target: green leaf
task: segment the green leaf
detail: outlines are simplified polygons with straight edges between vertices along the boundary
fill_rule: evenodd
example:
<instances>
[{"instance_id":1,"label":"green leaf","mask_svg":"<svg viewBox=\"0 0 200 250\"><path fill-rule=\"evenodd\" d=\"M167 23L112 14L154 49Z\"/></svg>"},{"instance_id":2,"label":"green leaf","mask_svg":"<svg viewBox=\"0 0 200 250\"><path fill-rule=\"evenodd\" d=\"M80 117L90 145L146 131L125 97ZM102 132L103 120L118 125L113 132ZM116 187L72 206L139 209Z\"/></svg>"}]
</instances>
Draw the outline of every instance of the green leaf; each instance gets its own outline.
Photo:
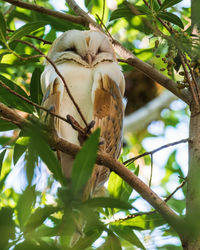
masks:
<instances>
[{"instance_id":1,"label":"green leaf","mask_svg":"<svg viewBox=\"0 0 200 250\"><path fill-rule=\"evenodd\" d=\"M2 207L0 211L0 233L1 237L0 244L0 249L9 249L5 246L7 246L9 240L13 239L15 234L15 224L13 218L13 209L9 207Z\"/></svg>"},{"instance_id":2,"label":"green leaf","mask_svg":"<svg viewBox=\"0 0 200 250\"><path fill-rule=\"evenodd\" d=\"M41 104L42 100L42 95L43 97L42 93L40 81L40 78L42 71L40 68L36 68L33 73L32 76L30 86L30 96L32 101L38 104Z\"/></svg>"},{"instance_id":3,"label":"green leaf","mask_svg":"<svg viewBox=\"0 0 200 250\"><path fill-rule=\"evenodd\" d=\"M133 216L129 219L123 220L116 221L118 222L111 223L111 225L118 226L127 226L133 228L131 229L144 230L148 230L148 229L152 230L159 226L166 224L166 222L159 214L155 213L143 214L144 213L138 214L140 213L136 214L134 215L136 216L131 215Z\"/></svg>"},{"instance_id":4,"label":"green leaf","mask_svg":"<svg viewBox=\"0 0 200 250\"><path fill-rule=\"evenodd\" d=\"M33 106L29 104L25 101L15 95L11 93L6 89L1 86L1 83L0 86L0 102L1 102L8 106L12 106L14 108L27 112L32 113L34 110ZM17 93L29 99L29 98L25 91L13 82L2 75L0 75L0 81L1 81L5 84L11 89L15 91Z\"/></svg>"},{"instance_id":5,"label":"green leaf","mask_svg":"<svg viewBox=\"0 0 200 250\"><path fill-rule=\"evenodd\" d=\"M150 9L146 6L145 5L139 6L136 5L135 8L139 11L141 15L152 15L152 13Z\"/></svg>"},{"instance_id":6,"label":"green leaf","mask_svg":"<svg viewBox=\"0 0 200 250\"><path fill-rule=\"evenodd\" d=\"M69 249L74 250L86 249L92 245L100 236L102 232L98 230L93 230L91 231L87 231L89 232L85 233L85 237L80 239L76 244L77 245L73 245L75 246Z\"/></svg>"},{"instance_id":7,"label":"green leaf","mask_svg":"<svg viewBox=\"0 0 200 250\"><path fill-rule=\"evenodd\" d=\"M31 214L31 210L32 206L35 201L35 185L33 186L28 186L24 191L20 197L17 206L17 211L19 223L21 228L23 228L27 220Z\"/></svg>"},{"instance_id":8,"label":"green leaf","mask_svg":"<svg viewBox=\"0 0 200 250\"><path fill-rule=\"evenodd\" d=\"M119 6L117 9L112 12L110 17L110 21L120 18L124 17L126 18L130 18L134 16L134 15L131 11L127 6L123 4L124 5Z\"/></svg>"},{"instance_id":9,"label":"green leaf","mask_svg":"<svg viewBox=\"0 0 200 250\"><path fill-rule=\"evenodd\" d=\"M18 144L15 144L14 149L13 157L14 165L16 165L16 163L17 163L19 159L26 150L26 147Z\"/></svg>"},{"instance_id":10,"label":"green leaf","mask_svg":"<svg viewBox=\"0 0 200 250\"><path fill-rule=\"evenodd\" d=\"M1 12L0 13L0 41L3 41L1 42L6 43L6 37L5 39L6 35L6 24L3 16Z\"/></svg>"},{"instance_id":11,"label":"green leaf","mask_svg":"<svg viewBox=\"0 0 200 250\"><path fill-rule=\"evenodd\" d=\"M3 148L4 146L9 144L10 145L9 141L10 143L12 141L11 138L12 137L2 136L0 138L0 144ZM1 121L1 120L0 119L0 121Z\"/></svg>"},{"instance_id":12,"label":"green leaf","mask_svg":"<svg viewBox=\"0 0 200 250\"><path fill-rule=\"evenodd\" d=\"M93 208L100 207L106 207L113 208L128 209L132 209L132 207L128 202L122 201L121 200L108 197L98 197L100 198L95 198L87 200L87 201L83 203L88 206Z\"/></svg>"},{"instance_id":13,"label":"green leaf","mask_svg":"<svg viewBox=\"0 0 200 250\"><path fill-rule=\"evenodd\" d=\"M111 226L110 228L120 237L118 238L122 238L128 241L132 244L140 249L144 249L145 250L145 248L134 232L130 227L116 226Z\"/></svg>"},{"instance_id":14,"label":"green leaf","mask_svg":"<svg viewBox=\"0 0 200 250\"><path fill-rule=\"evenodd\" d=\"M182 28L183 30L184 26L180 18L177 16L171 13L167 12L160 12L157 14L157 18L158 17L165 20L170 22Z\"/></svg>"},{"instance_id":15,"label":"green leaf","mask_svg":"<svg viewBox=\"0 0 200 250\"><path fill-rule=\"evenodd\" d=\"M86 142L84 144L82 148L78 153L75 159L72 169L72 189L76 195L76 193L77 193L84 187L88 180L92 172L96 159L97 152L98 148L100 131L98 128L94 133L90 135Z\"/></svg>"},{"instance_id":16,"label":"green leaf","mask_svg":"<svg viewBox=\"0 0 200 250\"><path fill-rule=\"evenodd\" d=\"M159 10L160 11L161 11L167 8L171 7L176 4L182 1L183 0L165 0L161 6Z\"/></svg>"},{"instance_id":17,"label":"green leaf","mask_svg":"<svg viewBox=\"0 0 200 250\"><path fill-rule=\"evenodd\" d=\"M109 9L107 5L107 3L105 0L105 7L104 5L104 1L100 0L91 0L91 1L93 4L91 9L90 11L91 15L92 13L95 17L97 13L102 20L102 16L103 18L102 22L105 23L108 21ZM104 12L104 17L103 15Z\"/></svg>"},{"instance_id":18,"label":"green leaf","mask_svg":"<svg viewBox=\"0 0 200 250\"><path fill-rule=\"evenodd\" d=\"M36 18L40 19L38 20L43 20L47 22L53 28L57 31L61 31L65 32L66 30L75 29L81 30L85 30L85 27L81 25L77 24L71 22L66 20L63 23L63 20L59 19L58 18L47 15L40 13L35 13Z\"/></svg>"},{"instance_id":19,"label":"green leaf","mask_svg":"<svg viewBox=\"0 0 200 250\"><path fill-rule=\"evenodd\" d=\"M110 21L120 18L124 17L125 18L131 18L135 16L135 15L125 3L122 4L115 10L111 13ZM145 6L133 6L138 10L139 14L140 15L151 15L151 10Z\"/></svg>"},{"instance_id":20,"label":"green leaf","mask_svg":"<svg viewBox=\"0 0 200 250\"><path fill-rule=\"evenodd\" d=\"M118 237L113 234L110 234L107 239L105 243L98 249L101 250L119 250L123 249L121 247L120 239L119 241Z\"/></svg>"},{"instance_id":21,"label":"green leaf","mask_svg":"<svg viewBox=\"0 0 200 250\"><path fill-rule=\"evenodd\" d=\"M3 161L6 151L6 149L4 150L0 153L0 177L1 175L1 168L2 170Z\"/></svg>"},{"instance_id":22,"label":"green leaf","mask_svg":"<svg viewBox=\"0 0 200 250\"><path fill-rule=\"evenodd\" d=\"M60 164L54 152L51 150L47 141L46 138L42 132L42 128L41 124L37 121L33 121L33 122L27 129L26 127L25 133L27 133L31 138L32 147L37 154L39 155L42 160L47 166L52 173L55 179L59 181L61 184L65 183L65 179L63 176Z\"/></svg>"},{"instance_id":23,"label":"green leaf","mask_svg":"<svg viewBox=\"0 0 200 250\"><path fill-rule=\"evenodd\" d=\"M40 226L47 218L49 216L54 213L59 211L60 209L59 207L49 206L51 205L41 208L37 208L34 213L30 215L29 219L26 224L25 226L25 230L27 231L31 231Z\"/></svg>"},{"instance_id":24,"label":"green leaf","mask_svg":"<svg viewBox=\"0 0 200 250\"><path fill-rule=\"evenodd\" d=\"M120 177L116 174L117 173L112 172L109 179L108 186L108 190L111 196L115 198L119 199L123 201L127 201L129 198L132 192L132 189L129 184L128 184Z\"/></svg>"},{"instance_id":25,"label":"green leaf","mask_svg":"<svg viewBox=\"0 0 200 250\"><path fill-rule=\"evenodd\" d=\"M43 27L48 23L44 21L39 21L37 22L29 23L24 25L14 32L8 41L9 43L13 42L13 41L21 38L26 35L27 35L36 30L39 28Z\"/></svg>"}]
</instances>

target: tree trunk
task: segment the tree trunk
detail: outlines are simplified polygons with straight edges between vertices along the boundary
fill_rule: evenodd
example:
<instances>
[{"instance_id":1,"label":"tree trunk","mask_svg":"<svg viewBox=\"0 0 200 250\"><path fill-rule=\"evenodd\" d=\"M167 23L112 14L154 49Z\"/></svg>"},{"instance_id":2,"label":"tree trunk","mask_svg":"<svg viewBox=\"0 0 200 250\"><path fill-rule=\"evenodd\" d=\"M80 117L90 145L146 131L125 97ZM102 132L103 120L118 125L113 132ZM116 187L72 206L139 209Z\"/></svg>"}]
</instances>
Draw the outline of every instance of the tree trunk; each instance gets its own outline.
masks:
<instances>
[{"instance_id":1,"label":"tree trunk","mask_svg":"<svg viewBox=\"0 0 200 250\"><path fill-rule=\"evenodd\" d=\"M192 250L200 249L200 115L199 108L197 108L195 104L192 104L191 107L190 131L189 154L189 167L187 179L187 186L186 209L186 217L188 228L187 227L188 232L188 236L187 240L182 240L183 248L189 250L194 249Z\"/></svg>"}]
</instances>

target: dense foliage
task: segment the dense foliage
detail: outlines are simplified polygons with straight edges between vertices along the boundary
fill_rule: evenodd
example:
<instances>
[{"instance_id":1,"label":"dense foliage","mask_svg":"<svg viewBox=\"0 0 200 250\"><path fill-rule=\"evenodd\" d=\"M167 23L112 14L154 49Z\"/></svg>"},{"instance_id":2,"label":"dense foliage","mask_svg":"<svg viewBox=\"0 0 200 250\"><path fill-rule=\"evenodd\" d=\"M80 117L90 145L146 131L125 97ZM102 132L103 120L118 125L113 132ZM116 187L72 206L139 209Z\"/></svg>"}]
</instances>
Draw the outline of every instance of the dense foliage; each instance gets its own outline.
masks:
<instances>
[{"instance_id":1,"label":"dense foliage","mask_svg":"<svg viewBox=\"0 0 200 250\"><path fill-rule=\"evenodd\" d=\"M0 102L10 107L30 121L30 126L20 129L13 123L0 117L0 236L0 249L68 249L75 232L79 229L80 239L71 249L181 249L181 244L176 232L168 225L161 215L154 210L120 177L112 171L108 184L108 197L96 198L83 202L81 198L82 190L90 175L95 161L98 147L99 134L98 130L90 136L76 157L73 169L71 185L67 185L61 171L60 165L53 150L49 147L41 118L41 111L39 107L32 106L31 102L40 105L42 100L42 94L40 84L40 76L43 69L44 57L41 53L47 54L52 42L60 33L70 29L88 29L83 26L75 23L45 14L11 5L4 1L0 1ZM188 87L177 51L186 51L187 57L193 60L193 66L198 65L197 59L199 54L198 45L198 38L191 39L191 26L189 26L190 8L183 5L175 5L182 0L150 0L146 1L138 0L129 1L117 0L115 6L111 6L111 1L94 0L90 1L85 0L86 9L96 18L97 23L105 23L102 27L136 55L140 59L149 63L166 75L176 81L179 88L183 89ZM168 203L179 215L185 215L185 188L186 166L180 158L185 159L185 147L178 150L173 147L168 150L149 155L126 166L147 183L152 182L152 188L164 198L169 198ZM167 140L174 141L173 135L180 129L184 127L186 133L174 139L182 139L187 137L186 129L188 125L188 109L185 104L178 101L161 111L160 116L147 128L125 135L123 152L120 157L121 162L148 150L154 149L158 143L167 144ZM49 9L55 9L50 0L27 1ZM131 71L133 67L122 61L121 63L124 73ZM171 192L180 185L184 186L173 197L168 197ZM66 3L64 13L75 14ZM165 24L172 29L174 35L170 36ZM28 99L29 103L21 98L16 93ZM153 170L153 179L149 178L152 168ZM40 55L35 48L41 49ZM134 6L134 12L129 5ZM200 68L196 67L197 74ZM155 171L158 176L154 178ZM5 88L4 84L10 88ZM166 159L161 161L162 157Z\"/></svg>"}]
</instances>

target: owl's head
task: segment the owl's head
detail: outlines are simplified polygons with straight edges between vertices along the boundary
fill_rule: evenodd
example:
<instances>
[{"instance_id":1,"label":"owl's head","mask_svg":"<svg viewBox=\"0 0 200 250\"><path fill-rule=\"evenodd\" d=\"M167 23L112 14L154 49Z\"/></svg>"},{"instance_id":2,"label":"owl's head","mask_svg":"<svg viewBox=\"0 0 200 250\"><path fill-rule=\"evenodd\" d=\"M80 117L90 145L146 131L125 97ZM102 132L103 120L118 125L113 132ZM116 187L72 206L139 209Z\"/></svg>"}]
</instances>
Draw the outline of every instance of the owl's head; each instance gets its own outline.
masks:
<instances>
[{"instance_id":1,"label":"owl's head","mask_svg":"<svg viewBox=\"0 0 200 250\"><path fill-rule=\"evenodd\" d=\"M86 31L74 30L70 30L65 32L58 38L54 42L48 54L48 56L54 63L59 64L68 61L73 61L86 67L91 67L101 62L105 61L109 61L113 62L117 60L116 59L115 53L111 44L107 36L100 32L96 31Z\"/></svg>"}]
</instances>

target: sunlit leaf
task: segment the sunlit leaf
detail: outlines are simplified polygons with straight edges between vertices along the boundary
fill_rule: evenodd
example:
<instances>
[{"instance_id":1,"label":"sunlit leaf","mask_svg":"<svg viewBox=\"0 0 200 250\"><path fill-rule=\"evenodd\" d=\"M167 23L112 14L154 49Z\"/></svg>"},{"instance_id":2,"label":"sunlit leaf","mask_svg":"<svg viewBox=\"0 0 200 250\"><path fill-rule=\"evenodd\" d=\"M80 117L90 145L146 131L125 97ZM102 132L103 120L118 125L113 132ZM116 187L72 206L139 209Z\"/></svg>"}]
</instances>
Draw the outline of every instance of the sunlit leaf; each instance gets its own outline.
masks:
<instances>
[{"instance_id":1,"label":"sunlit leaf","mask_svg":"<svg viewBox=\"0 0 200 250\"><path fill-rule=\"evenodd\" d=\"M160 12L157 14L157 18L158 17L165 20L170 22L180 27L180 28L184 28L184 26L180 18L177 16L171 13L167 12Z\"/></svg>"},{"instance_id":2,"label":"sunlit leaf","mask_svg":"<svg viewBox=\"0 0 200 250\"><path fill-rule=\"evenodd\" d=\"M106 22L108 18L109 10L107 6L107 1L99 0L91 0L90 2L94 3L93 4L91 9L90 12L92 14L96 17L96 15L97 13L103 23L107 23ZM104 5L105 2L105 7ZM103 16L103 21L102 19Z\"/></svg>"},{"instance_id":3,"label":"sunlit leaf","mask_svg":"<svg viewBox=\"0 0 200 250\"><path fill-rule=\"evenodd\" d=\"M108 190L111 196L115 198L119 199L123 201L127 201L129 198L132 192L132 189L129 184L126 183L123 179L113 172L112 172L109 179L108 186Z\"/></svg>"},{"instance_id":4,"label":"sunlit leaf","mask_svg":"<svg viewBox=\"0 0 200 250\"><path fill-rule=\"evenodd\" d=\"M90 135L86 142L84 144L82 148L77 155L74 162L72 169L72 190L76 193L77 193L84 187L88 180L92 172L93 167L96 160L96 156L98 148L100 131L98 128L94 133Z\"/></svg>"},{"instance_id":5,"label":"sunlit leaf","mask_svg":"<svg viewBox=\"0 0 200 250\"><path fill-rule=\"evenodd\" d=\"M159 214L155 213L144 214L140 213L142 214L136 214L135 216L133 215L125 220L119 220L115 222L112 222L111 225L118 226L128 226L132 228L132 229L143 230L151 229L152 230L156 227L166 224L166 222Z\"/></svg>"},{"instance_id":6,"label":"sunlit leaf","mask_svg":"<svg viewBox=\"0 0 200 250\"><path fill-rule=\"evenodd\" d=\"M165 9L173 6L178 3L182 1L183 0L165 0L162 4L159 10L160 11L164 10Z\"/></svg>"},{"instance_id":7,"label":"sunlit leaf","mask_svg":"<svg viewBox=\"0 0 200 250\"><path fill-rule=\"evenodd\" d=\"M31 33L41 27L43 27L48 23L43 21L39 21L37 22L29 23L24 25L14 32L8 41L10 43L14 41L15 40L22 38L22 37Z\"/></svg>"},{"instance_id":8,"label":"sunlit leaf","mask_svg":"<svg viewBox=\"0 0 200 250\"><path fill-rule=\"evenodd\" d=\"M1 172L3 161L6 151L6 149L4 149L0 154L0 175L1 177Z\"/></svg>"}]
</instances>

